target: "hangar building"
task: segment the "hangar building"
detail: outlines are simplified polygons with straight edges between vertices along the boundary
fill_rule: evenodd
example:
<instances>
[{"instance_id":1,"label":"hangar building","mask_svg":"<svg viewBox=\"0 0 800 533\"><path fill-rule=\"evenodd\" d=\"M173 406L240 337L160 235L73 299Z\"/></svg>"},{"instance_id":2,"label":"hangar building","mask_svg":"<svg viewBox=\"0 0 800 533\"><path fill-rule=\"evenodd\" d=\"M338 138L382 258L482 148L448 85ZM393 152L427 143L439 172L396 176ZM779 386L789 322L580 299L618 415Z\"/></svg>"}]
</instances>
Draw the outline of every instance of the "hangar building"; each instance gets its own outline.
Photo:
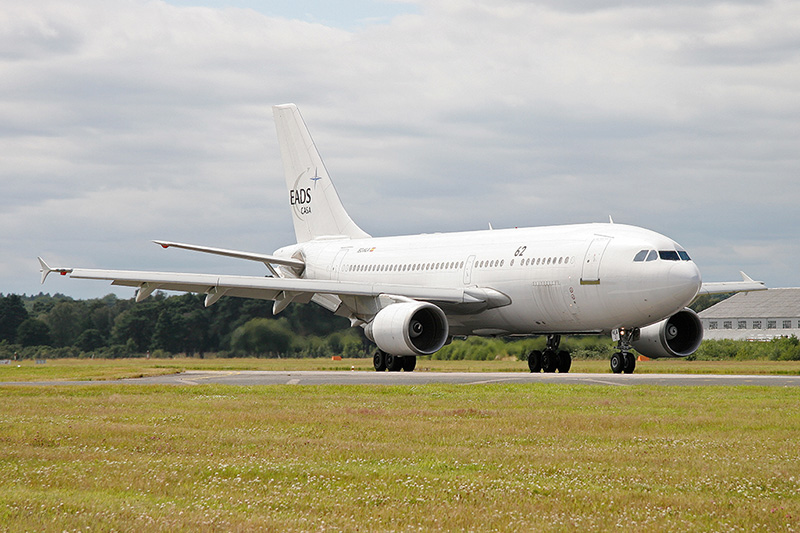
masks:
<instances>
[{"instance_id":1,"label":"hangar building","mask_svg":"<svg viewBox=\"0 0 800 533\"><path fill-rule=\"evenodd\" d=\"M704 339L763 340L769 340L773 338L795 336L800 338L800 288L781 288L758 291L738 293L699 313L704 330Z\"/></svg>"}]
</instances>

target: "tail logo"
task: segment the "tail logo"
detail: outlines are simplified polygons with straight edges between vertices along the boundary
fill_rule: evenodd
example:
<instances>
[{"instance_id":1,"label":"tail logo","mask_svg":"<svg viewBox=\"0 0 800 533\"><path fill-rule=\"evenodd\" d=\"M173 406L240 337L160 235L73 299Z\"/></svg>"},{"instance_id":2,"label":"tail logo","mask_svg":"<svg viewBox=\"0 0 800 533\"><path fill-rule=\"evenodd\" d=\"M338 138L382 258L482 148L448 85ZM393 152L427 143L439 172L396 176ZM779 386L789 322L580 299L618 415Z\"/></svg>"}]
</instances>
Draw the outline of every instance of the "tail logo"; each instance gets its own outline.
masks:
<instances>
[{"instance_id":1,"label":"tail logo","mask_svg":"<svg viewBox=\"0 0 800 533\"><path fill-rule=\"evenodd\" d=\"M318 171L316 167L314 176L310 178L314 183L314 188L316 188L317 182L323 178L319 176L318 175Z\"/></svg>"},{"instance_id":2,"label":"tail logo","mask_svg":"<svg viewBox=\"0 0 800 533\"><path fill-rule=\"evenodd\" d=\"M299 216L311 214L312 210L311 206L312 198L312 187L300 187L299 183L303 177L310 169L307 169L306 171L300 174L295 182L295 187L289 191L290 195L290 203L295 213ZM313 177L308 178L314 183L314 190L318 181L322 179L318 174L316 167Z\"/></svg>"}]
</instances>

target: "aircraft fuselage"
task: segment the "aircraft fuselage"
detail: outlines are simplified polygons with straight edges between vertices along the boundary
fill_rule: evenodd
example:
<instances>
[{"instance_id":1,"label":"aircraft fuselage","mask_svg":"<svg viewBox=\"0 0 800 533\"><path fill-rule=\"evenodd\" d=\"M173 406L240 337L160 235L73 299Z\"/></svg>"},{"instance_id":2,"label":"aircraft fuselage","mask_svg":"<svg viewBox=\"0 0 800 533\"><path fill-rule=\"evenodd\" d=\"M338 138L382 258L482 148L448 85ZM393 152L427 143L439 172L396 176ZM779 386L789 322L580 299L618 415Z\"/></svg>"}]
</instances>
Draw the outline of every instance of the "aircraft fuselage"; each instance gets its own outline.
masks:
<instances>
[{"instance_id":1,"label":"aircraft fuselage","mask_svg":"<svg viewBox=\"0 0 800 533\"><path fill-rule=\"evenodd\" d=\"M303 278L366 283L396 283L424 287L487 287L506 295L510 304L470 312L462 305L451 309L442 305L449 322L451 335L505 335L551 333L607 333L616 328L642 327L659 321L684 308L698 293L701 283L700 271L679 245L667 237L646 229L618 224L581 224L571 225L374 238L307 242L279 249L275 255L287 257L301 253L306 264ZM639 252L646 251L665 252L650 260L634 260ZM357 310L359 305L357 296L348 305Z\"/></svg>"}]
</instances>

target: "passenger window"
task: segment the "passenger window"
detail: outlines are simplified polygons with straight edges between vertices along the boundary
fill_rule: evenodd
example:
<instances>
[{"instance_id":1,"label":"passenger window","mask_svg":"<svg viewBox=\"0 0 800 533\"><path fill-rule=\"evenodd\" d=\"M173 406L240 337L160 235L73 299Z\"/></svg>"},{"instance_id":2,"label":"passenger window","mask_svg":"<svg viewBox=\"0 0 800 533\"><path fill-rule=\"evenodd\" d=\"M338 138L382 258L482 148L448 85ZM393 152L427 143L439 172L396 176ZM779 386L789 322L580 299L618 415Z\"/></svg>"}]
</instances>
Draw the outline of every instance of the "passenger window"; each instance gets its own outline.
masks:
<instances>
[{"instance_id":1,"label":"passenger window","mask_svg":"<svg viewBox=\"0 0 800 533\"><path fill-rule=\"evenodd\" d=\"M662 260L675 261L679 261L680 259L677 251L671 250L663 250L659 251L659 255Z\"/></svg>"},{"instance_id":2,"label":"passenger window","mask_svg":"<svg viewBox=\"0 0 800 533\"><path fill-rule=\"evenodd\" d=\"M634 258L634 262L643 262L648 254L648 250L642 250L638 252Z\"/></svg>"},{"instance_id":3,"label":"passenger window","mask_svg":"<svg viewBox=\"0 0 800 533\"><path fill-rule=\"evenodd\" d=\"M646 259L647 262L653 261L657 259L658 259L658 255L656 251L654 250L650 250L648 255Z\"/></svg>"}]
</instances>

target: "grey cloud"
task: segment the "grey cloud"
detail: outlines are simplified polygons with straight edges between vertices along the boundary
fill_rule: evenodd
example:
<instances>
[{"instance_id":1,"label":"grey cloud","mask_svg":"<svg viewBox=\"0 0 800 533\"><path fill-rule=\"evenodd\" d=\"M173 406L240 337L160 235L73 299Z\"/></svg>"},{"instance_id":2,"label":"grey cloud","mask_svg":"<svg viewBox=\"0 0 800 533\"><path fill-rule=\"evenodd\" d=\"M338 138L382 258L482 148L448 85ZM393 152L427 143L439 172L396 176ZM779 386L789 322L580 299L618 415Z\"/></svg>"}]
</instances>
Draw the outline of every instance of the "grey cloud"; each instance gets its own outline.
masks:
<instances>
[{"instance_id":1,"label":"grey cloud","mask_svg":"<svg viewBox=\"0 0 800 533\"><path fill-rule=\"evenodd\" d=\"M361 226L377 235L511 226L608 220L641 225L670 235L691 250L708 279L732 279L741 266L774 285L799 285L800 279L774 251L795 238L800 196L798 142L800 71L793 47L792 3L649 3L603 2L601 10L583 3L423 2L419 14L404 15L384 24L348 31L236 9L178 8L160 2L97 1L74 4L34 2L10 10L9 35L23 34L36 20L60 20L53 38L34 33L13 57L0 57L0 234L2 291L39 292L36 255L88 267L236 271L253 266L189 254L163 253L148 240L162 238L268 252L293 239L270 105L292 101L300 106L346 206ZM103 294L109 286L60 282L43 290Z\"/></svg>"}]
</instances>

